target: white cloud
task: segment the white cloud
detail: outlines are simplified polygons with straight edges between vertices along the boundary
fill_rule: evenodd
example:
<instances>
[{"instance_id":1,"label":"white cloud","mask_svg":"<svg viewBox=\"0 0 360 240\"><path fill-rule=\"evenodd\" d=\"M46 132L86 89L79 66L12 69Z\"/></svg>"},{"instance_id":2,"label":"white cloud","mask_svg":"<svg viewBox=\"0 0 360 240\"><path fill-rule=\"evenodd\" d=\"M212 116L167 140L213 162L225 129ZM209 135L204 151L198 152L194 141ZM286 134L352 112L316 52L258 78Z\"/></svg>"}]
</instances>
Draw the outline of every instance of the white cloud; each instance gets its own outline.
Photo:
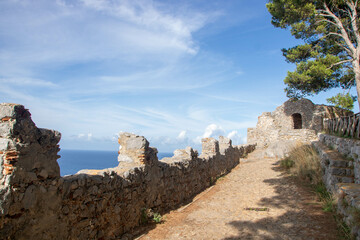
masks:
<instances>
[{"instance_id":1,"label":"white cloud","mask_svg":"<svg viewBox=\"0 0 360 240\"><path fill-rule=\"evenodd\" d=\"M226 134L226 131L222 128L224 127L215 124L211 124L206 127L204 132L202 136L198 136L195 138L194 139L194 143L198 144L201 143L201 139L204 138L213 138L218 139L220 135L221 136L226 136L231 139L234 145L236 145L244 143L244 141L243 139L238 132L239 131L233 130L231 131Z\"/></svg>"},{"instance_id":2,"label":"white cloud","mask_svg":"<svg viewBox=\"0 0 360 240\"><path fill-rule=\"evenodd\" d=\"M230 138L232 141L233 145L237 145L245 143L246 139L243 139L239 133L237 132L239 131L234 130L229 133L228 132L227 138Z\"/></svg>"},{"instance_id":3,"label":"white cloud","mask_svg":"<svg viewBox=\"0 0 360 240\"><path fill-rule=\"evenodd\" d=\"M198 136L194 139L194 143L201 143L201 139L204 138L219 138L217 137L225 135L225 132L223 128L222 127L215 124L211 124L206 127L204 132L202 136Z\"/></svg>"},{"instance_id":4,"label":"white cloud","mask_svg":"<svg viewBox=\"0 0 360 240\"><path fill-rule=\"evenodd\" d=\"M202 28L213 15L199 12L190 11L185 14L167 13L159 9L154 2L142 0L134 1L98 1L94 0L56 1L58 2L40 0L32 3L25 1L3 1L0 5L0 25L1 31L0 36L4 44L0 48L0 62L10 66L15 64L22 67L35 66L42 63L53 64L64 64L77 62L92 61L102 59L121 59L125 61L141 61L144 57L152 59L162 59L167 61L181 54L196 54L199 48L193 39L193 33ZM5 66L2 70L6 70Z\"/></svg>"},{"instance_id":5,"label":"white cloud","mask_svg":"<svg viewBox=\"0 0 360 240\"><path fill-rule=\"evenodd\" d=\"M220 136L225 134L225 132L223 128L222 127L215 124L211 124L207 126L203 135L203 138L216 137Z\"/></svg>"},{"instance_id":6,"label":"white cloud","mask_svg":"<svg viewBox=\"0 0 360 240\"><path fill-rule=\"evenodd\" d=\"M164 41L163 44L169 44L176 48L182 49L186 52L194 54L198 51L192 39L192 33L202 27L206 20L206 16L198 13L192 13L181 16L174 16L161 12L155 5L154 1L114 1L82 0L85 6L111 15L116 17L116 18L146 29L152 32L156 32L160 36L165 36L168 41Z\"/></svg>"},{"instance_id":7,"label":"white cloud","mask_svg":"<svg viewBox=\"0 0 360 240\"><path fill-rule=\"evenodd\" d=\"M92 139L93 134L91 133L83 134L85 133L79 133L79 134L71 136L71 138L81 140L91 141Z\"/></svg>"},{"instance_id":8,"label":"white cloud","mask_svg":"<svg viewBox=\"0 0 360 240\"><path fill-rule=\"evenodd\" d=\"M14 85L23 83L34 86L49 87L61 86L62 90L58 95L73 96L107 95L122 92L133 92L159 90L184 91L205 87L221 80L216 74L223 70L224 66L219 66L219 58L210 59L209 56L198 56L199 45L195 39L193 34L218 17L216 10L209 11L190 9L186 11L174 10L180 3L174 4L155 1L139 0L135 1L125 0L102 1L98 0L50 1L44 0L34 1L14 1L6 0L0 2L0 38L2 42L0 46L0 83L12 81ZM192 59L191 67L184 61L188 56ZM203 71L202 66L206 69L213 69L199 76L199 71Z\"/></svg>"},{"instance_id":9,"label":"white cloud","mask_svg":"<svg viewBox=\"0 0 360 240\"><path fill-rule=\"evenodd\" d=\"M183 130L184 131L181 131L177 137L178 140L185 140L187 137L187 131Z\"/></svg>"},{"instance_id":10,"label":"white cloud","mask_svg":"<svg viewBox=\"0 0 360 240\"><path fill-rule=\"evenodd\" d=\"M84 146L96 146L96 141L112 142L116 145L116 139L113 135L114 131L127 131L155 139L153 146L166 148L171 145L177 148L196 145L192 139L206 137L217 137L241 126L234 114L224 113L224 104L216 105L221 100L244 103L235 93L233 99L225 91L224 96L215 97L197 94L202 88L207 94L212 85L226 80L228 76L234 77L237 68L225 57L207 50L199 51L199 46L205 46L194 37L201 35L198 39L202 42L207 28L198 35L196 33L218 17L217 7L198 7L191 3L193 9L188 9L185 2L178 2L143 0L60 0L53 1L43 0L5 0L0 2L0 97L0 101L21 103L30 109L35 123L40 127L46 127L59 130L63 135L62 143L68 148L76 148L69 143L84 141ZM215 94L223 91L217 88ZM214 128L210 123L216 123Z\"/></svg>"}]
</instances>

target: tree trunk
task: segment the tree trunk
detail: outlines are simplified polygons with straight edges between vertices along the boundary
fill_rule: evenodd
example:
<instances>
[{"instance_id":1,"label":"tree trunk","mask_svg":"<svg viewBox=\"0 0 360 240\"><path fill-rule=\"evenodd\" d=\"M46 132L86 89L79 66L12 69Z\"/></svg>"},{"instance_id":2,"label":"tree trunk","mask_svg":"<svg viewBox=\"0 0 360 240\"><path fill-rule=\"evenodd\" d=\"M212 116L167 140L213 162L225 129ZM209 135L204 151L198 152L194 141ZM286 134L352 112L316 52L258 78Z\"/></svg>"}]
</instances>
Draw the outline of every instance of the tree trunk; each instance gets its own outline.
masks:
<instances>
[{"instance_id":1,"label":"tree trunk","mask_svg":"<svg viewBox=\"0 0 360 240\"><path fill-rule=\"evenodd\" d=\"M357 93L357 99L359 106L359 112L360 110L360 69L359 60L358 60L353 64L355 76L355 80Z\"/></svg>"}]
</instances>

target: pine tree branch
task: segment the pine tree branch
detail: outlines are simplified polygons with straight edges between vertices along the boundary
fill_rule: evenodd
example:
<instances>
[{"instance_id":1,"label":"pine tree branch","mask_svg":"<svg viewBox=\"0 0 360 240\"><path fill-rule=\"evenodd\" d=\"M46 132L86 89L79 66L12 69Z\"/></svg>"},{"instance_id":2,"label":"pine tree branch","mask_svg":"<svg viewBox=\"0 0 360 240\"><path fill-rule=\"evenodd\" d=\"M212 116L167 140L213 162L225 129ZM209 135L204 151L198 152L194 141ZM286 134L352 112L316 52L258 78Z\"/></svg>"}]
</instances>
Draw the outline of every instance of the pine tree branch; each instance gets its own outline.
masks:
<instances>
[{"instance_id":1,"label":"pine tree branch","mask_svg":"<svg viewBox=\"0 0 360 240\"><path fill-rule=\"evenodd\" d=\"M333 64L327 69L330 69L335 66L343 64L343 63L352 62L352 60L350 59L346 59L348 60L344 60Z\"/></svg>"},{"instance_id":2,"label":"pine tree branch","mask_svg":"<svg viewBox=\"0 0 360 240\"><path fill-rule=\"evenodd\" d=\"M343 23L341 21L329 8L325 2L324 3L324 7L327 14L331 15L331 17L335 22L338 29L339 27L340 33L341 31L341 36L344 40L347 46L350 50L353 57L356 53L356 50L352 42L351 41L349 36L348 33L344 27Z\"/></svg>"},{"instance_id":3,"label":"pine tree branch","mask_svg":"<svg viewBox=\"0 0 360 240\"><path fill-rule=\"evenodd\" d=\"M336 44L345 50L348 55L348 57L353 58L353 55L351 51L347 46L345 43L345 45L341 43L338 41L334 40ZM330 32L326 34L325 34L323 38L325 38L331 35L334 35L342 39L342 35L338 33L334 32Z\"/></svg>"},{"instance_id":4,"label":"pine tree branch","mask_svg":"<svg viewBox=\"0 0 360 240\"><path fill-rule=\"evenodd\" d=\"M346 51L349 57L353 59L353 54L349 48L345 45L335 40L335 43Z\"/></svg>"},{"instance_id":5,"label":"pine tree branch","mask_svg":"<svg viewBox=\"0 0 360 240\"><path fill-rule=\"evenodd\" d=\"M357 45L358 48L360 44L360 35L357 23L358 19L358 15L356 7L357 5L357 0L355 4L352 1L351 3L347 2L347 4L351 12L351 17L350 15L351 21L351 26L353 30L355 37Z\"/></svg>"},{"instance_id":6,"label":"pine tree branch","mask_svg":"<svg viewBox=\"0 0 360 240\"><path fill-rule=\"evenodd\" d=\"M317 21L316 22L316 23L325 22L329 23L336 26L337 27L338 27L337 23L331 21L325 18L324 18L322 19L321 19ZM322 14L318 14L319 16L323 16L324 17L329 15Z\"/></svg>"}]
</instances>

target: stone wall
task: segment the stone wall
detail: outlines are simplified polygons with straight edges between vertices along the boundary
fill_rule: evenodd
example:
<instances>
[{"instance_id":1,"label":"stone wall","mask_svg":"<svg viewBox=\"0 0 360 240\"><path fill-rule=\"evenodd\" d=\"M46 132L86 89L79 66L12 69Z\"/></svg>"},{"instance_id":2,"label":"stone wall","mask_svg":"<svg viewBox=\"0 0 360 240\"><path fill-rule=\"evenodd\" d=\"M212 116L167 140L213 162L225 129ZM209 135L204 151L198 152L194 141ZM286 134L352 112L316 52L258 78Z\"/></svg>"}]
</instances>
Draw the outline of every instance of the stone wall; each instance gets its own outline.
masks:
<instances>
[{"instance_id":1,"label":"stone wall","mask_svg":"<svg viewBox=\"0 0 360 240\"><path fill-rule=\"evenodd\" d=\"M337 202L337 209L351 230L352 234L356 237L357 240L360 240L360 161L360 141L358 140L346 139L334 136L323 134L319 134L319 141L315 141L312 143L319 153L323 172L323 180L328 190L333 193Z\"/></svg>"},{"instance_id":2,"label":"stone wall","mask_svg":"<svg viewBox=\"0 0 360 240\"><path fill-rule=\"evenodd\" d=\"M321 142L332 149L336 150L337 151L348 160L350 165L349 165L353 170L353 178L354 176L353 182L360 184L360 140L343 138L331 135L325 134L319 134L319 141Z\"/></svg>"},{"instance_id":3,"label":"stone wall","mask_svg":"<svg viewBox=\"0 0 360 240\"><path fill-rule=\"evenodd\" d=\"M189 147L182 150L176 150L173 157L158 161L156 148L149 147L149 142L143 137L128 133L120 133L119 138L120 147L119 154L119 166L102 170L83 170L74 175L61 177L57 161L59 148L60 133L55 131L37 128L31 119L29 111L20 105L12 104L0 104L0 236L4 239L117 239L122 235L140 224L143 210L148 209L161 213L168 211L188 202L198 193L208 187L220 176L228 172L239 163L240 159L255 149L255 145L232 146L230 139L220 137L219 141L211 138L203 139L202 153L199 157L197 151Z\"/></svg>"}]
</instances>

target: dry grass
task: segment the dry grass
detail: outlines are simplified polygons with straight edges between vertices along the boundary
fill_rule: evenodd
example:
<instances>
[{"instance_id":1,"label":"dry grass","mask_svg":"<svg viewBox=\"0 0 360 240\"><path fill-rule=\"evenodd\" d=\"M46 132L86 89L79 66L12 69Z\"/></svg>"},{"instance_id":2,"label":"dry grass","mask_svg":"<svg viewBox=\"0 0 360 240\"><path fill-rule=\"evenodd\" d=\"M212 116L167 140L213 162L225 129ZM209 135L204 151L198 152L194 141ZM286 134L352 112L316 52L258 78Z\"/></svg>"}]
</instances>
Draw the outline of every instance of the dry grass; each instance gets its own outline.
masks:
<instances>
[{"instance_id":1,"label":"dry grass","mask_svg":"<svg viewBox=\"0 0 360 240\"><path fill-rule=\"evenodd\" d=\"M297 145L289 154L289 156L281 161L281 165L289 171L293 175L298 178L303 182L308 183L312 187L318 198L323 204L323 210L327 212L335 212L335 206L334 199L331 194L327 191L325 186L322 180L322 174L320 162L320 158L316 150L310 145Z\"/></svg>"},{"instance_id":2,"label":"dry grass","mask_svg":"<svg viewBox=\"0 0 360 240\"><path fill-rule=\"evenodd\" d=\"M335 219L337 223L340 236L340 239L353 239L351 235L349 227L343 222L341 217L336 214L336 206L335 201L331 193L328 192L322 180L322 171L320 162L320 158L315 148L310 145L298 145L290 152L288 157L280 161L280 165L285 168L288 172L303 182L307 183L311 186L317 197L322 203L323 210L326 212L332 212Z\"/></svg>"},{"instance_id":3,"label":"dry grass","mask_svg":"<svg viewBox=\"0 0 360 240\"><path fill-rule=\"evenodd\" d=\"M281 166L287 169L292 174L303 180L307 181L311 184L317 185L321 182L322 184L320 159L318 154L314 148L310 145L299 145L289 153L289 156L284 159L280 162Z\"/></svg>"}]
</instances>

